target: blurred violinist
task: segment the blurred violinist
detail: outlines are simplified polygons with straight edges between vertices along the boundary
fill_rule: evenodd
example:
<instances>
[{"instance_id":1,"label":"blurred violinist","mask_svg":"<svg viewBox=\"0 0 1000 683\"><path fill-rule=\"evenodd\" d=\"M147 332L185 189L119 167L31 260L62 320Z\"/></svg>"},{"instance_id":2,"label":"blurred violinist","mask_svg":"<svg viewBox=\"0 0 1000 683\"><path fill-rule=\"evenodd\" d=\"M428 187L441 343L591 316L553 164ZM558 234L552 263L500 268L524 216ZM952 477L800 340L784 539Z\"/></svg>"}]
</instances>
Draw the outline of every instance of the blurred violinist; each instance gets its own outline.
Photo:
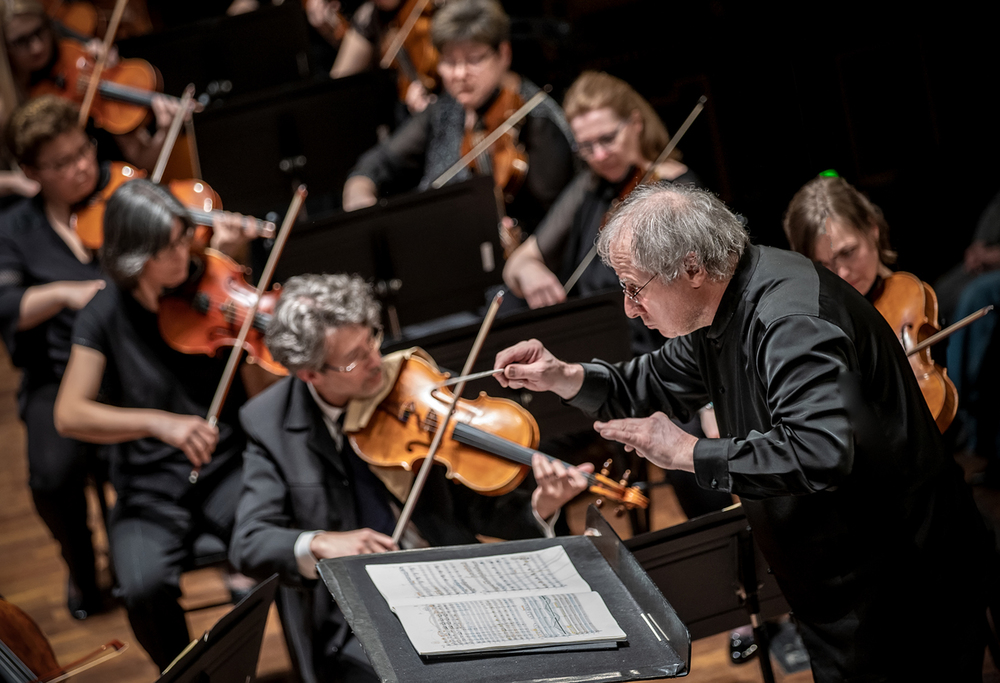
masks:
<instances>
[{"instance_id":1,"label":"blurred violinist","mask_svg":"<svg viewBox=\"0 0 1000 683\"><path fill-rule=\"evenodd\" d=\"M19 103L31 97L32 88L44 81L52 79L52 70L59 59L60 41L65 40L82 43L86 40L71 34L47 16L42 5L35 0L5 0L3 26L6 49ZM154 95L151 105L155 127L152 133L147 126L140 126L131 132L120 135L112 135L99 128L91 128L88 134L100 140L103 158L124 160L140 168L152 171L165 139L167 130L177 110L177 101L160 95ZM102 48L98 41L90 41L86 46L93 56ZM118 59L113 52L109 57L109 66Z\"/></svg>"},{"instance_id":2,"label":"blurred violinist","mask_svg":"<svg viewBox=\"0 0 1000 683\"><path fill-rule=\"evenodd\" d=\"M514 294L525 299L532 309L563 302L567 296L562 286L590 250L613 201L623 193L635 173L644 173L670 140L661 120L646 100L624 81L604 73L588 71L576 79L564 97L564 109L575 139L575 148L588 166L567 186L533 235L516 250L504 266L504 280ZM576 285L575 294L586 295L619 287L614 271L595 259ZM680 152L676 151L655 171L659 179L681 184L698 185L697 176L680 160Z\"/></svg>"},{"instance_id":3,"label":"blurred violinist","mask_svg":"<svg viewBox=\"0 0 1000 683\"><path fill-rule=\"evenodd\" d=\"M397 550L391 536L413 475L399 468L368 465L355 451L347 437L356 430L366 406L374 407L388 395L408 351L382 357L380 350L379 306L367 284L357 276L329 274L296 276L285 283L265 337L273 356L292 373L249 402L240 415L249 442L244 457L244 485L230 552L231 561L248 575L263 578L278 571L284 585L279 603L284 627L303 681L378 681L343 617L317 575L315 564L320 559ZM580 472L536 455L532 465L538 485L530 495L523 487L502 496L484 496L446 479L443 467L435 466L401 543L405 547L475 543L477 533L506 539L551 536L560 507L588 485Z\"/></svg>"},{"instance_id":4,"label":"blurred violinist","mask_svg":"<svg viewBox=\"0 0 1000 683\"><path fill-rule=\"evenodd\" d=\"M412 176L419 176L418 189L426 189L459 159L464 137L482 129L484 117L503 92L517 94L525 101L540 90L532 82L509 71L511 52L509 37L509 19L496 0L454 0L435 13L431 28L431 38L442 56L438 68L445 90L435 102L401 126L390 139L362 155L345 184L343 195L344 209L350 211L375 204L380 193L388 189L399 190L401 181ZM569 128L558 105L546 97L524 120L519 133L519 141L527 155L528 169L521 188L508 204L508 212L525 232L531 233L571 178L574 171ZM465 167L451 182L472 178L473 171Z\"/></svg>"},{"instance_id":5,"label":"blurred violinist","mask_svg":"<svg viewBox=\"0 0 1000 683\"><path fill-rule=\"evenodd\" d=\"M56 432L52 416L56 393L70 353L71 330L76 315L105 284L95 255L85 248L70 224L73 205L90 195L98 184L99 172L94 144L77 125L77 108L68 101L48 96L30 102L13 112L6 133L6 144L20 164L24 177L41 189L36 197L23 199L0 215L0 321L4 341L15 365L24 371L19 394L21 417L26 424L30 487L36 509L57 541L69 571L68 604L71 614L78 619L100 610L101 600L95 579L94 554L87 522L84 480L95 451Z\"/></svg>"},{"instance_id":6,"label":"blurred violinist","mask_svg":"<svg viewBox=\"0 0 1000 683\"><path fill-rule=\"evenodd\" d=\"M181 566L195 537L207 531L228 543L239 492L244 437L236 412L246 398L242 383L237 377L216 426L204 420L227 358L184 354L168 346L160 334L157 316L162 295L198 275L190 252L195 228L185 208L163 187L139 178L118 188L106 205L101 263L112 280L80 312L73 327L72 348L55 407L55 425L62 435L92 443L117 445L111 478L119 495L107 530L118 588L137 639L161 670L190 642L182 608L177 603ZM248 240L241 215L227 214L215 223L211 246L233 254ZM188 479L193 466L202 468L200 478L193 485Z\"/></svg>"},{"instance_id":7,"label":"blurred violinist","mask_svg":"<svg viewBox=\"0 0 1000 683\"><path fill-rule=\"evenodd\" d=\"M332 44L335 40L340 46L330 73L331 78L341 78L374 69L379 68L383 49L390 38L391 28L402 8L406 4L405 0L366 0L352 15L349 26L345 26L344 17L338 12L340 3L327 0L307 0L306 9L310 24ZM422 112L432 100L431 95L418 78L410 82L403 97L408 110L412 113ZM431 7L437 6L432 0Z\"/></svg>"}]
</instances>

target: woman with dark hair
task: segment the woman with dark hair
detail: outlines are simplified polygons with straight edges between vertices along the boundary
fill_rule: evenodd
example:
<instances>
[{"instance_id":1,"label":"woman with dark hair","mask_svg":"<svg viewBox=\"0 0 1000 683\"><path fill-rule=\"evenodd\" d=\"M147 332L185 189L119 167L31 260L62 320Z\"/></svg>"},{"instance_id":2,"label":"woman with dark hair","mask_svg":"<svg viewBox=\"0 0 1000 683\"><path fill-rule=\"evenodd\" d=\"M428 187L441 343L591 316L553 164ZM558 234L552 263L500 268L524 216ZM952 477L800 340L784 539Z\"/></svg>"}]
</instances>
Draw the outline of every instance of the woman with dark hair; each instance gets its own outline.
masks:
<instances>
[{"instance_id":1,"label":"woman with dark hair","mask_svg":"<svg viewBox=\"0 0 1000 683\"><path fill-rule=\"evenodd\" d=\"M445 90L434 103L407 121L386 141L362 155L344 186L343 207L349 211L374 205L380 193L390 189L400 190L402 180L420 176L418 189L425 190L458 160L464 134L483 128L482 116L499 97L502 88L518 93L525 102L540 91L536 85L511 71L510 21L497 0L453 0L436 12L432 21L431 38L441 55L438 69ZM518 138L528 155L528 168L523 185L507 206L508 215L517 219L525 232L530 233L571 178L574 170L569 128L558 105L547 96L521 123ZM457 182L471 178L474 172L466 167L450 181Z\"/></svg>"},{"instance_id":2,"label":"woman with dark hair","mask_svg":"<svg viewBox=\"0 0 1000 683\"><path fill-rule=\"evenodd\" d=\"M113 281L80 312L73 328L73 346L55 407L55 423L61 434L92 443L121 444L112 463L112 479L119 496L108 529L111 553L119 586L135 636L162 670L190 642L183 612L177 602L180 569L194 538L207 531L229 542L240 485L241 455L245 440L236 413L246 396L241 382L236 380L216 426L204 420L227 359L184 354L168 346L159 333L157 317L161 296L192 278L190 248L195 229L183 207L165 188L145 180L134 180L120 187L107 203L101 261ZM233 252L246 241L237 217L216 226L212 246ZM192 467L202 467L197 484L188 482Z\"/></svg>"}]
</instances>

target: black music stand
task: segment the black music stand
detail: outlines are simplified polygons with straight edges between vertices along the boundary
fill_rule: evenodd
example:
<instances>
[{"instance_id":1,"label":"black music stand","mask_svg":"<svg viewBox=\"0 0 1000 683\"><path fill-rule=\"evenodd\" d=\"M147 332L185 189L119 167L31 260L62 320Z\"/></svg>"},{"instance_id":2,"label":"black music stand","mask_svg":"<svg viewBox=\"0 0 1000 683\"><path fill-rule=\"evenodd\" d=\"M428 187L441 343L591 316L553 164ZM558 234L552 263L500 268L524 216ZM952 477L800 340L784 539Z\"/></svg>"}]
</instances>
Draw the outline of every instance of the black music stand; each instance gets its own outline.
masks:
<instances>
[{"instance_id":1,"label":"black music stand","mask_svg":"<svg viewBox=\"0 0 1000 683\"><path fill-rule=\"evenodd\" d=\"M405 194L385 199L375 206L349 213L342 212L298 226L291 232L275 274L276 282L301 273L355 273L374 280L387 312L390 334L400 327L480 308L485 304L485 290L501 282L502 250L499 242L497 210L492 178L480 177L434 190Z\"/></svg>"},{"instance_id":2,"label":"black music stand","mask_svg":"<svg viewBox=\"0 0 1000 683\"><path fill-rule=\"evenodd\" d=\"M255 678L257 665L268 612L278 586L278 575L274 575L259 584L228 613L200 638L194 641L162 674L157 683L244 683Z\"/></svg>"},{"instance_id":3,"label":"black music stand","mask_svg":"<svg viewBox=\"0 0 1000 683\"><path fill-rule=\"evenodd\" d=\"M768 683L773 683L774 677L769 656L769 638L764 620L786 614L789 607L761 556L756 550L742 506L736 505L725 510L705 515L666 529L636 536L624 543L670 602L695 639L740 627L749 621L754 627L755 642L760 646L759 659L764 679Z\"/></svg>"},{"instance_id":4,"label":"black music stand","mask_svg":"<svg viewBox=\"0 0 1000 683\"><path fill-rule=\"evenodd\" d=\"M342 79L291 84L228 100L225 104L195 115L194 121L203 177L225 200L225 208L263 217L272 211L283 216L295 188L303 182L309 187L306 213L328 212L341 206L342 188L349 172L361 154L377 143L377 126L391 123L396 95L395 82L386 71L378 70Z\"/></svg>"},{"instance_id":5,"label":"black music stand","mask_svg":"<svg viewBox=\"0 0 1000 683\"><path fill-rule=\"evenodd\" d=\"M157 67L163 76L164 92L179 97L188 83L194 83L198 95L205 94L213 100L224 99L309 78L308 54L309 50L308 24L300 3L289 2L274 6L265 2L259 10L235 16L221 16L209 18L160 32L118 40L117 45L121 56L145 59Z\"/></svg>"},{"instance_id":6,"label":"black music stand","mask_svg":"<svg viewBox=\"0 0 1000 683\"><path fill-rule=\"evenodd\" d=\"M379 677L385 682L430 683L473 680L479 683L522 683L561 680L625 681L646 680L687 675L690 668L690 636L673 609L595 508L589 508L587 522L597 535L432 548L322 560L318 565L320 574L354 632ZM540 653L484 654L460 658L421 658L411 645L401 625L369 578L365 565L442 560L537 550L561 544L582 576L601 596L628 637L627 643L615 649Z\"/></svg>"}]
</instances>

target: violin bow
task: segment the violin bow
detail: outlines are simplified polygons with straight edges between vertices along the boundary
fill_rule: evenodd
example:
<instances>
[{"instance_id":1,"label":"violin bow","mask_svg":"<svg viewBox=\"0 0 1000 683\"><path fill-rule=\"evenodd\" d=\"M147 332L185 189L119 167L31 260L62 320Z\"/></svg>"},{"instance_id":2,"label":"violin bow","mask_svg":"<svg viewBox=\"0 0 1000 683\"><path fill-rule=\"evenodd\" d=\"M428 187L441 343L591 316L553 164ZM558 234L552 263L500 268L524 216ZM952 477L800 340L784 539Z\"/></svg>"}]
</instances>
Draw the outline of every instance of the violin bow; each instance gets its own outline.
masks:
<instances>
[{"instance_id":1,"label":"violin bow","mask_svg":"<svg viewBox=\"0 0 1000 683\"><path fill-rule=\"evenodd\" d=\"M636 186L646 184L652 178L657 166L665 161L674 150L694 121L704 108L707 98L703 95L699 99L691 112L657 158L648 168ZM564 293L569 293L597 255L596 241L592 248L569 277L564 285ZM615 207L614 203L609 210L609 214Z\"/></svg>"},{"instance_id":2,"label":"violin bow","mask_svg":"<svg viewBox=\"0 0 1000 683\"><path fill-rule=\"evenodd\" d=\"M101 54L98 55L79 114L78 123L80 127L85 127L91 108L100 83L100 78L107 61L107 57L112 46L126 5L129 0L117 0L103 41Z\"/></svg>"},{"instance_id":3,"label":"violin bow","mask_svg":"<svg viewBox=\"0 0 1000 683\"><path fill-rule=\"evenodd\" d=\"M258 283L254 303L245 314L241 328L210 406L206 418L210 425L216 426L223 405L234 378L247 336L253 324L263 293L270 284L275 269L286 242L289 233L297 218L307 194L306 185L299 185L291 202ZM200 468L195 466L189 476L189 481L192 485L197 482Z\"/></svg>"},{"instance_id":4,"label":"violin bow","mask_svg":"<svg viewBox=\"0 0 1000 683\"><path fill-rule=\"evenodd\" d=\"M431 0L418 0L413 9L387 49L380 62L380 68L384 69L388 69L399 52L402 48L404 43L418 20Z\"/></svg>"},{"instance_id":5,"label":"violin bow","mask_svg":"<svg viewBox=\"0 0 1000 683\"><path fill-rule=\"evenodd\" d=\"M398 544L410 519L434 463L434 458L465 387L468 376L474 366L486 337L492 325L503 299L504 294L502 290L495 295L487 312L461 374L462 379L458 383L454 391L452 400L443 420L440 420L427 454L415 479L409 495L395 527L392 537L393 543Z\"/></svg>"},{"instance_id":6,"label":"violin bow","mask_svg":"<svg viewBox=\"0 0 1000 683\"><path fill-rule=\"evenodd\" d=\"M543 89L538 92L494 130L477 144L465 155L439 177L430 184L433 189L438 189L443 186L487 149L503 135L516 125L544 100L548 93Z\"/></svg>"},{"instance_id":7,"label":"violin bow","mask_svg":"<svg viewBox=\"0 0 1000 683\"><path fill-rule=\"evenodd\" d=\"M959 321L928 337L906 352L907 357L913 356L926 348L935 344L986 315L993 310L994 305L989 305L978 310Z\"/></svg>"},{"instance_id":8,"label":"violin bow","mask_svg":"<svg viewBox=\"0 0 1000 683\"><path fill-rule=\"evenodd\" d=\"M190 110L195 88L193 84L189 84L182 95L177 112L174 117L169 128L150 180L155 183L160 183L181 128Z\"/></svg>"}]
</instances>

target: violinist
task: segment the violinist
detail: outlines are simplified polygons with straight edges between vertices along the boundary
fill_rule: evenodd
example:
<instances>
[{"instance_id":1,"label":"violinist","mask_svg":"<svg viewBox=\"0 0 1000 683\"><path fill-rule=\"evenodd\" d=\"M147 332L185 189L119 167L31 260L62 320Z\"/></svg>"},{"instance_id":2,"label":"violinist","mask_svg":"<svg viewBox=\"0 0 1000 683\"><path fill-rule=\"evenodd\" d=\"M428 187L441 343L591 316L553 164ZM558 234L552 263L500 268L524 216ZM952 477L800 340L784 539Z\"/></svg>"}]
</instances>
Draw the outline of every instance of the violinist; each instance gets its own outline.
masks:
<instances>
[{"instance_id":1,"label":"violinist","mask_svg":"<svg viewBox=\"0 0 1000 683\"><path fill-rule=\"evenodd\" d=\"M575 149L587 163L587 168L578 174L562 193L534 234L519 247L504 266L504 280L514 294L526 300L531 309L563 302L566 297L563 285L591 248L614 200L623 193L636 172L643 174L669 141L667 130L653 108L626 82L605 73L587 71L580 75L565 94L564 107L575 141ZM576 286L575 293L582 296L619 287L614 271L595 259ZM698 178L680 159L678 150L655 171L660 179L681 184L698 185Z\"/></svg>"},{"instance_id":2,"label":"violinist","mask_svg":"<svg viewBox=\"0 0 1000 683\"><path fill-rule=\"evenodd\" d=\"M403 124L388 140L365 153L351 172L343 191L343 207L349 211L375 204L380 192L395 189L410 176L420 176L419 189L426 189L459 159L464 136L481 129L484 117L503 89L517 93L525 101L540 90L532 82L509 71L511 52L509 37L509 19L496 0L454 0L436 12L432 21L431 36L441 55L439 70L445 90L435 102ZM510 217L517 219L525 232L531 232L571 178L574 170L569 130L559 106L546 97L524 120L518 137L528 156L528 169L523 185L508 205ZM452 180L458 181L470 178L473 172L467 167Z\"/></svg>"},{"instance_id":3,"label":"violinist","mask_svg":"<svg viewBox=\"0 0 1000 683\"><path fill-rule=\"evenodd\" d=\"M362 401L378 401L395 380L390 373L403 361L399 353L383 359L380 353L379 307L368 285L356 275L301 275L286 282L265 336L272 355L292 373L251 400L240 413L249 444L244 455L244 486L230 552L232 563L249 575L263 578L278 571L285 586L279 604L286 634L304 680L377 680L345 620L318 579L315 564L319 559L396 550L391 536L405 497L397 485L403 469L368 466L356 453L344 433L353 431L351 406ZM582 473L592 471L592 465L570 470L535 455L532 463L538 487L530 495L523 488L499 497L485 497L446 479L443 467L435 466L416 508L410 529L401 539L403 547L476 543L476 533L509 539L553 535L552 527L562 505L587 487Z\"/></svg>"},{"instance_id":4,"label":"violinist","mask_svg":"<svg viewBox=\"0 0 1000 683\"><path fill-rule=\"evenodd\" d=\"M67 602L71 615L81 619L101 609L101 597L97 587L91 534L87 522L84 481L89 467L94 466L95 450L57 433L52 418L56 393L70 353L70 335L75 316L104 284L97 261L70 227L71 206L90 194L98 182L99 170L93 145L77 124L77 110L70 102L52 96L32 101L13 112L6 131L6 144L22 167L24 176L40 188L37 196L20 200L0 215L0 323L4 340L15 365L24 371L19 394L21 417L26 426L29 481L35 508L57 541L69 571Z\"/></svg>"},{"instance_id":5,"label":"violinist","mask_svg":"<svg viewBox=\"0 0 1000 683\"><path fill-rule=\"evenodd\" d=\"M19 102L24 102L30 97L32 88L43 81L52 80L52 71L58 60L61 40L85 42L77 37L69 34L47 16L42 5L35 0L5 0L3 24L5 43ZM131 132L120 135L112 135L98 128L91 128L88 134L100 140L100 149L104 159L122 159L140 168L152 171L165 139L167 130L177 111L177 101L157 95L152 98L151 107L156 129L152 132L145 126L140 126ZM100 44L93 41L86 45L91 54L100 49ZM113 55L109 59L112 64L117 58Z\"/></svg>"},{"instance_id":6,"label":"violinist","mask_svg":"<svg viewBox=\"0 0 1000 683\"><path fill-rule=\"evenodd\" d=\"M405 0L367 0L357 8L351 18L349 27L342 34L337 55L330 72L331 78L340 78L379 68L381 53L390 35L390 28L405 4ZM331 43L336 40L335 36L341 34L337 30L343 19L337 11L340 3L327 0L308 0L306 8L310 23ZM403 100L411 114L423 111L431 101L431 95L419 79L414 79L407 88Z\"/></svg>"},{"instance_id":7,"label":"violinist","mask_svg":"<svg viewBox=\"0 0 1000 683\"><path fill-rule=\"evenodd\" d=\"M118 589L137 639L161 670L190 642L183 612L178 604L180 571L195 536L207 531L228 542L238 497L244 436L236 413L246 394L237 377L216 427L204 420L227 359L185 354L170 348L160 334L157 317L161 296L196 276L190 248L195 229L185 208L167 190L141 178L125 184L114 193L106 206L101 264L112 280L79 312L72 331L72 348L55 407L55 425L62 435L92 443L119 444L112 462L112 481L119 495L107 529ZM229 214L216 221L211 246L233 255L247 243L241 215ZM202 467L196 484L188 481L192 466Z\"/></svg>"},{"instance_id":8,"label":"violinist","mask_svg":"<svg viewBox=\"0 0 1000 683\"><path fill-rule=\"evenodd\" d=\"M494 367L504 369L500 383L515 389L550 391L597 418L594 429L662 467L693 472L702 487L739 494L756 542L792 609L817 682L927 680L926 658L904 656L912 644L912 624L941 624L935 645L948 653L948 681L982 680L988 538L958 467L944 450L939 431L920 397L913 373L880 315L843 280L794 253L752 245L739 219L711 193L674 184L638 187L616 211L598 238L598 251L622 281L625 312L669 337L661 349L624 363L568 363L557 359L536 340L522 342L497 354ZM666 416L692 412L709 400L715 402L721 437L697 439L680 431Z\"/></svg>"}]
</instances>

